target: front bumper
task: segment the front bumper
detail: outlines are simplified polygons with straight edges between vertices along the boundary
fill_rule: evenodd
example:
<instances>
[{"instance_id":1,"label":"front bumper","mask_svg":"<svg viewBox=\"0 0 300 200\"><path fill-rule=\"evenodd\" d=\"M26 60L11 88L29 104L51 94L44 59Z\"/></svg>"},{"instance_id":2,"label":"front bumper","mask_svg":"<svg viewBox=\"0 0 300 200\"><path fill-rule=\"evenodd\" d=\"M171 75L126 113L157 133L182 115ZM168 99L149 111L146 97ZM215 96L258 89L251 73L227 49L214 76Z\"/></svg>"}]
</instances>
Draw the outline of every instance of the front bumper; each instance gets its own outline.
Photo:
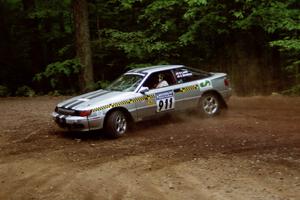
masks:
<instances>
[{"instance_id":1,"label":"front bumper","mask_svg":"<svg viewBox=\"0 0 300 200\"><path fill-rule=\"evenodd\" d=\"M103 128L104 116L103 117L99 116L95 117L83 117L79 116L63 115L56 112L52 112L52 117L55 122L59 127L69 129L67 130L80 131L87 131L99 129Z\"/></svg>"}]
</instances>

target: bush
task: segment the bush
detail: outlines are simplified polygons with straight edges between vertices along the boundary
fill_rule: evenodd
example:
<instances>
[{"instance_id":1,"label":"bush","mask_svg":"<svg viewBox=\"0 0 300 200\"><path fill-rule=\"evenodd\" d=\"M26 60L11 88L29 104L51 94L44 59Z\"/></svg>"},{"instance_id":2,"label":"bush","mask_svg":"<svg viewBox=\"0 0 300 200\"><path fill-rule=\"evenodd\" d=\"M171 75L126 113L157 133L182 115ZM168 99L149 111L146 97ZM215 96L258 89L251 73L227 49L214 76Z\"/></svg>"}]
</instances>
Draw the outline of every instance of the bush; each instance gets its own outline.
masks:
<instances>
[{"instance_id":1,"label":"bush","mask_svg":"<svg viewBox=\"0 0 300 200\"><path fill-rule=\"evenodd\" d=\"M104 89L112 82L105 80L101 80L103 81L98 81L93 85L93 89L96 90L100 89Z\"/></svg>"},{"instance_id":2,"label":"bush","mask_svg":"<svg viewBox=\"0 0 300 200\"><path fill-rule=\"evenodd\" d=\"M103 81L98 81L95 83L91 84L87 86L85 91L83 92L88 92L97 90L101 89L105 89L111 82L110 82L106 80L101 80Z\"/></svg>"},{"instance_id":3,"label":"bush","mask_svg":"<svg viewBox=\"0 0 300 200\"><path fill-rule=\"evenodd\" d=\"M59 92L63 91L66 93L72 93L79 90L79 85L78 78L81 68L81 66L78 60L79 59L70 59L60 62L56 62L48 65L45 70L44 72L39 73L34 76L33 80L38 82L40 83L43 81L47 83L50 87L52 91L59 91Z\"/></svg>"},{"instance_id":4,"label":"bush","mask_svg":"<svg viewBox=\"0 0 300 200\"><path fill-rule=\"evenodd\" d=\"M30 88L31 87L24 85L26 86L22 86L17 89L15 94L17 95L15 96L20 96L31 97L35 95L35 94L34 90Z\"/></svg>"},{"instance_id":5,"label":"bush","mask_svg":"<svg viewBox=\"0 0 300 200\"><path fill-rule=\"evenodd\" d=\"M296 85L289 89L282 92L283 95L296 96L300 96L300 84L298 85Z\"/></svg>"},{"instance_id":6,"label":"bush","mask_svg":"<svg viewBox=\"0 0 300 200\"><path fill-rule=\"evenodd\" d=\"M6 97L10 95L9 90L6 86L0 85L0 97Z\"/></svg>"},{"instance_id":7,"label":"bush","mask_svg":"<svg viewBox=\"0 0 300 200\"><path fill-rule=\"evenodd\" d=\"M48 94L48 95L53 96L59 96L62 94L57 90L53 90L55 91L50 91Z\"/></svg>"}]
</instances>

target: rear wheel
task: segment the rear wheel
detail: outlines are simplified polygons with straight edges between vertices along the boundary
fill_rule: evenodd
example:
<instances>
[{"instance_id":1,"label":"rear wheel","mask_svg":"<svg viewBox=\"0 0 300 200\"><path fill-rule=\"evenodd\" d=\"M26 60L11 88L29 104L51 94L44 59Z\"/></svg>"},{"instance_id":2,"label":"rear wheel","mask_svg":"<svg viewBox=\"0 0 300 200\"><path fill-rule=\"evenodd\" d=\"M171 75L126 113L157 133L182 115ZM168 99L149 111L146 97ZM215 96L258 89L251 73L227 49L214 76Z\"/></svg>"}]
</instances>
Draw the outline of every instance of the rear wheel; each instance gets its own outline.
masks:
<instances>
[{"instance_id":1,"label":"rear wheel","mask_svg":"<svg viewBox=\"0 0 300 200\"><path fill-rule=\"evenodd\" d=\"M216 95L212 93L207 93L203 95L200 100L200 108L201 114L207 117L212 117L220 113L220 109L221 103Z\"/></svg>"},{"instance_id":2,"label":"rear wheel","mask_svg":"<svg viewBox=\"0 0 300 200\"><path fill-rule=\"evenodd\" d=\"M121 111L116 110L118 111L113 111L108 117L106 121L106 130L109 136L113 138L117 138L120 137L125 134L128 128L128 121L126 115Z\"/></svg>"}]
</instances>

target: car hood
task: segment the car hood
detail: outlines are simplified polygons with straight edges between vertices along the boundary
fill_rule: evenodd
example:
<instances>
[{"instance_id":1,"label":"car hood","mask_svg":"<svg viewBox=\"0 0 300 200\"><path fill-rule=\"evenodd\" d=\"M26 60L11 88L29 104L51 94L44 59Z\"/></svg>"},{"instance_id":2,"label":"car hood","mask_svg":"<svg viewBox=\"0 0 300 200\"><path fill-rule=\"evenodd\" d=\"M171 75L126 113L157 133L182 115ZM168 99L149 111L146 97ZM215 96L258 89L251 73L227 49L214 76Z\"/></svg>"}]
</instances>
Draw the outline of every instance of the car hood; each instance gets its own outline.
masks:
<instances>
[{"instance_id":1,"label":"car hood","mask_svg":"<svg viewBox=\"0 0 300 200\"><path fill-rule=\"evenodd\" d=\"M99 106L105 105L119 101L125 99L130 96L131 92L110 91L104 90L99 90L92 92L88 93L78 96L72 98L62 102L57 105L58 107L62 107L68 109L79 110L92 109Z\"/></svg>"}]
</instances>

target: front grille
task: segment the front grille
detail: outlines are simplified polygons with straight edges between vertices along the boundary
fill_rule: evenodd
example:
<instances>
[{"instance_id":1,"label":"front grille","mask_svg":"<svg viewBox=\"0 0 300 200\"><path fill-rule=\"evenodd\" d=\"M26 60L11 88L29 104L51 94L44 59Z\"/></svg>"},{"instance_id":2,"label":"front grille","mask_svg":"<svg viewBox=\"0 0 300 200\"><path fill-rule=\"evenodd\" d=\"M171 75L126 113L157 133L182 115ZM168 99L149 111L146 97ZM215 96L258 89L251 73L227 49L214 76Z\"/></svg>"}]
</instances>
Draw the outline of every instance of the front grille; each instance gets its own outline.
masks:
<instances>
[{"instance_id":1,"label":"front grille","mask_svg":"<svg viewBox=\"0 0 300 200\"><path fill-rule=\"evenodd\" d=\"M74 123L72 124L68 124L67 125L66 120L67 119L63 118L56 117L55 121L59 126L59 127L63 128L76 129L83 129L84 127L84 125L82 124L78 124Z\"/></svg>"},{"instance_id":2,"label":"front grille","mask_svg":"<svg viewBox=\"0 0 300 200\"><path fill-rule=\"evenodd\" d=\"M67 109L59 107L56 107L55 111L59 114L66 115L76 115L76 111L71 109Z\"/></svg>"}]
</instances>

